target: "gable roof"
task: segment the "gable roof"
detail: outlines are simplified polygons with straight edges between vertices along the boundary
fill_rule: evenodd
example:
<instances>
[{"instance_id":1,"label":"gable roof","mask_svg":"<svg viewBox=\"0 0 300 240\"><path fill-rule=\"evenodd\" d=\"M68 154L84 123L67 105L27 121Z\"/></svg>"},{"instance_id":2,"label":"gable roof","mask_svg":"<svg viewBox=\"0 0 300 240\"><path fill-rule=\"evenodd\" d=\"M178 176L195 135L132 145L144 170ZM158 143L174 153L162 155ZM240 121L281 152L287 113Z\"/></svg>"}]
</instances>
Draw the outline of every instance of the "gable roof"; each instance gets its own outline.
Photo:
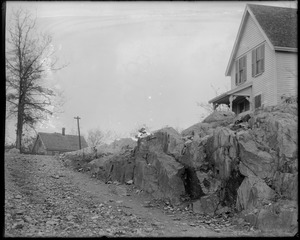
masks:
<instances>
[{"instance_id":1,"label":"gable roof","mask_svg":"<svg viewBox=\"0 0 300 240\"><path fill-rule=\"evenodd\" d=\"M297 48L297 9L280 7L269 6L249 4L247 5L255 17L261 27L275 48L277 47L292 48Z\"/></svg>"},{"instance_id":2,"label":"gable roof","mask_svg":"<svg viewBox=\"0 0 300 240\"><path fill-rule=\"evenodd\" d=\"M59 133L49 133L39 132L38 135L42 141L46 149L50 151L72 151L79 150L79 140L78 136L74 135L63 135ZM81 148L85 148L88 147L88 146L83 136L80 137L81 141Z\"/></svg>"},{"instance_id":3,"label":"gable roof","mask_svg":"<svg viewBox=\"0 0 300 240\"><path fill-rule=\"evenodd\" d=\"M225 75L229 76L233 61L235 57L245 25L246 21L246 16L250 15L272 49L276 50L297 52L297 9L291 8L278 7L252 4L247 4L243 16L234 45L226 71Z\"/></svg>"}]
</instances>

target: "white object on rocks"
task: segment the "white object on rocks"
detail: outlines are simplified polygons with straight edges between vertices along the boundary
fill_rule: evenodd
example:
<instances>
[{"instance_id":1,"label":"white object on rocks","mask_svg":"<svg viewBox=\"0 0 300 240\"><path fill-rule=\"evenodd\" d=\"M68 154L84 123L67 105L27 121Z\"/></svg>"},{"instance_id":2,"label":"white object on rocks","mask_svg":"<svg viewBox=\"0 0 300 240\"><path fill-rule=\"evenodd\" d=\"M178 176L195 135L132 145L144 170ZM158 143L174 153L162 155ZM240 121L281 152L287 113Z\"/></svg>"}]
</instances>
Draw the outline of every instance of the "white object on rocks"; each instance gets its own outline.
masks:
<instances>
[{"instance_id":1,"label":"white object on rocks","mask_svg":"<svg viewBox=\"0 0 300 240\"><path fill-rule=\"evenodd\" d=\"M139 138L144 138L151 135L151 133L146 131L146 130L144 127L142 128L139 130L138 129L138 133L136 137L136 138L141 139Z\"/></svg>"},{"instance_id":2,"label":"white object on rocks","mask_svg":"<svg viewBox=\"0 0 300 240\"><path fill-rule=\"evenodd\" d=\"M125 183L129 185L133 184L133 180L130 180Z\"/></svg>"}]
</instances>

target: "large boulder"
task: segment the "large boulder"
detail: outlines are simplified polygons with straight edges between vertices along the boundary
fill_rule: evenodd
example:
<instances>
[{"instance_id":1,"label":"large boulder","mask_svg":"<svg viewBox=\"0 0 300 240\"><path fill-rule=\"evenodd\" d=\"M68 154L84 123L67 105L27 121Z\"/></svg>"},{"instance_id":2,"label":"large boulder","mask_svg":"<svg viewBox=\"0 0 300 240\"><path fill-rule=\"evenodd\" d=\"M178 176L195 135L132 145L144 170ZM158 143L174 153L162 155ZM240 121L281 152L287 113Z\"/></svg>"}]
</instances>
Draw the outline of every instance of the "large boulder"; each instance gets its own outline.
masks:
<instances>
[{"instance_id":1,"label":"large boulder","mask_svg":"<svg viewBox=\"0 0 300 240\"><path fill-rule=\"evenodd\" d=\"M298 231L298 205L296 201L282 200L277 201L279 202L271 203L267 204L259 208L241 212L240 216L252 225L258 229L264 232L270 232L274 233L275 232L279 235L295 236Z\"/></svg>"},{"instance_id":2,"label":"large boulder","mask_svg":"<svg viewBox=\"0 0 300 240\"><path fill-rule=\"evenodd\" d=\"M217 195L218 194L210 194L210 195L202 197L198 200L193 202L192 204L192 208L193 212L203 214L214 215L216 211L219 204L219 199Z\"/></svg>"},{"instance_id":3,"label":"large boulder","mask_svg":"<svg viewBox=\"0 0 300 240\"><path fill-rule=\"evenodd\" d=\"M283 200L270 205L261 209L258 214L257 217L256 227L261 230L266 232L270 231L285 232L290 233L291 236L294 236L298 231L298 209L296 201L285 201Z\"/></svg>"},{"instance_id":4,"label":"large boulder","mask_svg":"<svg viewBox=\"0 0 300 240\"><path fill-rule=\"evenodd\" d=\"M215 111L208 116L201 122L206 123L214 123L215 126L226 126L233 122L233 121L235 117L235 113L230 111Z\"/></svg>"},{"instance_id":5,"label":"large boulder","mask_svg":"<svg viewBox=\"0 0 300 240\"><path fill-rule=\"evenodd\" d=\"M149 152L145 158L138 156L135 161L134 176L134 181L135 185L157 198L169 198L172 203L178 203L180 200L180 196L185 194L185 189L182 177L184 173L184 166L176 161L173 157L168 155L163 152Z\"/></svg>"},{"instance_id":6,"label":"large boulder","mask_svg":"<svg viewBox=\"0 0 300 240\"><path fill-rule=\"evenodd\" d=\"M272 183L272 187L277 193L283 197L293 200L298 200L298 173L293 174L291 173L282 173L278 171L277 171L274 176Z\"/></svg>"},{"instance_id":7,"label":"large boulder","mask_svg":"<svg viewBox=\"0 0 300 240\"><path fill-rule=\"evenodd\" d=\"M108 158L104 163L104 165L106 172L107 181L113 181L111 182L117 181L120 183L126 183L131 180L133 180L135 163L135 159L131 151L126 151L118 154L115 154Z\"/></svg>"},{"instance_id":8,"label":"large boulder","mask_svg":"<svg viewBox=\"0 0 300 240\"><path fill-rule=\"evenodd\" d=\"M241 131L236 134L239 146L239 152L240 152L239 156L241 161L239 164L239 169L242 175L246 176L253 175L260 177L262 179L266 178L271 179L276 171L276 160L269 152L260 150L257 145L259 145L255 142L255 138L247 131Z\"/></svg>"},{"instance_id":9,"label":"large boulder","mask_svg":"<svg viewBox=\"0 0 300 240\"><path fill-rule=\"evenodd\" d=\"M218 201L224 201L230 205L234 203L237 195L237 189L243 178L238 174L233 174L232 172L237 171L238 155L238 144L234 132L227 128L223 127L217 127L212 133L212 135L207 135L202 138L196 135L193 140L187 144L186 149L180 159L180 162L188 169L189 177L187 180L191 179L186 188L192 199L203 198L204 194L207 197L213 194L217 194L219 196Z\"/></svg>"},{"instance_id":10,"label":"large boulder","mask_svg":"<svg viewBox=\"0 0 300 240\"><path fill-rule=\"evenodd\" d=\"M289 114L293 116L298 116L298 106L297 102L293 102L295 103L281 103L277 105L264 107L265 108L259 108L255 110L255 115L259 115L260 113L269 112L277 112L287 114Z\"/></svg>"},{"instance_id":11,"label":"large boulder","mask_svg":"<svg viewBox=\"0 0 300 240\"><path fill-rule=\"evenodd\" d=\"M245 178L240 186L237 191L237 199L236 206L239 211L244 210L246 210L261 206L264 202L269 201L271 201L275 199L275 191L270 188L263 180L255 176L251 175L250 175Z\"/></svg>"},{"instance_id":12,"label":"large boulder","mask_svg":"<svg viewBox=\"0 0 300 240\"><path fill-rule=\"evenodd\" d=\"M201 171L201 166L208 164L204 161L206 160L205 147L207 137L200 139L198 135L194 135L193 140L187 140L182 151L182 154L178 161L185 166L185 171L184 180L186 192L190 195L191 199L197 199L204 195L202 189L203 183L204 178L199 178L198 175Z\"/></svg>"},{"instance_id":13,"label":"large boulder","mask_svg":"<svg viewBox=\"0 0 300 240\"><path fill-rule=\"evenodd\" d=\"M177 159L180 157L182 150L184 146L184 141L181 136L174 128L170 127L166 127L166 128L161 129L154 132L153 135L149 136L145 138L145 141L139 141L140 144L144 144L148 142L149 140L148 149L150 152L155 151L162 151L166 154L167 154L171 155Z\"/></svg>"},{"instance_id":14,"label":"large boulder","mask_svg":"<svg viewBox=\"0 0 300 240\"><path fill-rule=\"evenodd\" d=\"M208 139L207 144L207 153L211 163L213 164L216 178L220 179L225 180L229 178L232 170L237 161L238 153L238 149L236 137L234 132L227 128L223 127L219 127L215 129L213 135Z\"/></svg>"},{"instance_id":15,"label":"large boulder","mask_svg":"<svg viewBox=\"0 0 300 240\"><path fill-rule=\"evenodd\" d=\"M202 198L205 195L210 195L218 192L221 197L219 200L233 203L235 201L237 193L236 192L242 180L239 174L233 174L232 171L237 171L238 155L238 144L234 132L227 128L223 127L218 127L212 131L212 135L207 135L202 138L196 135L190 143L186 144L186 149L180 159L180 162L187 168L189 177L186 182L187 184L186 189L192 199Z\"/></svg>"},{"instance_id":16,"label":"large boulder","mask_svg":"<svg viewBox=\"0 0 300 240\"><path fill-rule=\"evenodd\" d=\"M255 142L262 144L266 144L271 150L275 151L278 159L278 164L277 168L282 172L289 173L294 173L298 172L298 146L297 144L298 140L297 136L298 124L298 118L297 114L291 110L292 103L291 106L287 105L279 105L274 107L270 107L263 110L258 111L255 115L251 120L252 129L255 136Z\"/></svg>"},{"instance_id":17,"label":"large boulder","mask_svg":"<svg viewBox=\"0 0 300 240\"><path fill-rule=\"evenodd\" d=\"M180 201L180 196L185 194L185 188L183 180L183 176L185 172L185 167L175 159L180 158L182 147L184 146L184 142L179 134L172 128L165 128L155 132L151 135L141 139L139 139L137 148L135 152L135 157L134 180L134 184L157 198L169 198L171 202L176 203Z\"/></svg>"},{"instance_id":18,"label":"large boulder","mask_svg":"<svg viewBox=\"0 0 300 240\"><path fill-rule=\"evenodd\" d=\"M298 123L297 108L296 104L280 104L282 105L272 106L256 110L254 114L248 122L252 129L248 131L242 131L236 134L239 144L241 161L239 165L240 172L245 176L253 175L259 177L280 196L292 200L298 200L298 167L297 124Z\"/></svg>"},{"instance_id":19,"label":"large boulder","mask_svg":"<svg viewBox=\"0 0 300 240\"><path fill-rule=\"evenodd\" d=\"M211 135L213 131L212 124L208 123L205 123L201 122L196 124L195 124L190 127L186 129L181 132L182 136L199 136L201 138L206 136L207 135Z\"/></svg>"},{"instance_id":20,"label":"large boulder","mask_svg":"<svg viewBox=\"0 0 300 240\"><path fill-rule=\"evenodd\" d=\"M184 144L184 148L182 149L182 153L179 160L183 165L193 168L196 170L200 170L202 165L205 164L206 154L206 146L209 136L207 135L206 137L200 138L196 136L192 140L188 141Z\"/></svg>"},{"instance_id":21,"label":"large boulder","mask_svg":"<svg viewBox=\"0 0 300 240\"><path fill-rule=\"evenodd\" d=\"M102 180L105 182L111 181L112 182L116 181L120 183L126 183L131 180L133 180L133 174L135 165L135 161L132 152L122 152L101 157L93 160L88 163L85 167L85 169L89 169L89 171L92 176Z\"/></svg>"}]
</instances>

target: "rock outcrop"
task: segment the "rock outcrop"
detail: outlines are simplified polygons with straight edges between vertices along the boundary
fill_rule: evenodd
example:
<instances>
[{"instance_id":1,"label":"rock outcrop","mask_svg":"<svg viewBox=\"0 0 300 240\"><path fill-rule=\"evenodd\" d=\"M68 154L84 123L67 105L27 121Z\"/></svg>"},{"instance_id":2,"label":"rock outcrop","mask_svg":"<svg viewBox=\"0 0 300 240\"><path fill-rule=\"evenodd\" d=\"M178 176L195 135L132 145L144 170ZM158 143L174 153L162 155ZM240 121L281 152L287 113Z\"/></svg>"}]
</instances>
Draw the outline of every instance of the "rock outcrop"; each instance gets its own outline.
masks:
<instances>
[{"instance_id":1,"label":"rock outcrop","mask_svg":"<svg viewBox=\"0 0 300 240\"><path fill-rule=\"evenodd\" d=\"M262 204L266 202L268 203L273 200L274 200L275 196L275 191L270 188L261 178L252 175L248 175L250 176L246 177L238 189L237 193L237 207L238 211L245 210L250 210L256 207L262 206Z\"/></svg>"},{"instance_id":2,"label":"rock outcrop","mask_svg":"<svg viewBox=\"0 0 300 240\"><path fill-rule=\"evenodd\" d=\"M133 180L133 173L135 165L135 159L134 159L132 149L127 149L114 154L110 154L91 161L86 165L85 170L89 170L91 176L95 177L102 180L106 182L113 182L117 181L118 183L123 184Z\"/></svg>"},{"instance_id":3,"label":"rock outcrop","mask_svg":"<svg viewBox=\"0 0 300 240\"><path fill-rule=\"evenodd\" d=\"M139 140L135 155L134 183L139 187L145 191L152 194L155 198L168 198L174 204L180 202L180 196L185 194L185 190L183 178L184 172L184 166L175 159L180 156L181 149L184 144L176 130L172 128L166 128L157 131L150 136Z\"/></svg>"},{"instance_id":4,"label":"rock outcrop","mask_svg":"<svg viewBox=\"0 0 300 240\"><path fill-rule=\"evenodd\" d=\"M248 216L252 216L252 223L261 230L269 230L278 228L282 231L295 231L296 221L291 209L297 213L299 208L291 203L298 200L298 162L297 139L297 104L282 104L277 106L259 109L254 112L244 113L237 117L229 115L222 120L222 113L215 113L202 122L194 125L182 132L184 136L193 136L193 140L187 144L187 149L180 159L184 165L189 167L191 172L195 171L198 179L192 182L193 186L189 188L195 189L200 185L200 189L192 195L201 198L193 202L193 211L210 214L217 213L225 207L230 207ZM277 213L266 206L276 206ZM258 211L253 215L248 213L252 211ZM282 225L281 217L286 220ZM282 199L286 201L282 206ZM288 208L285 206L294 206Z\"/></svg>"},{"instance_id":5,"label":"rock outcrop","mask_svg":"<svg viewBox=\"0 0 300 240\"><path fill-rule=\"evenodd\" d=\"M203 121L203 123L214 123L214 124L219 122L220 124L227 125L231 123L235 117L235 113L234 112L226 111L214 111L213 113L206 117Z\"/></svg>"},{"instance_id":6,"label":"rock outcrop","mask_svg":"<svg viewBox=\"0 0 300 240\"><path fill-rule=\"evenodd\" d=\"M132 140L122 140L113 144L100 147L95 150L90 148L64 155L77 163L84 163L92 175L108 182L133 183L138 187L158 198L168 198L172 204L180 202L182 196L188 195L194 211L198 213L215 214L222 214L235 211L240 213L245 219L261 230L279 229L282 231L293 232L297 230L297 219L298 207L294 204L298 199L298 171L297 124L298 120L296 104L285 103L277 106L258 109L254 112L249 112L236 116L230 112L215 112L203 121L192 126L185 130L180 134L172 128L166 128L158 130L136 142Z\"/></svg>"}]
</instances>

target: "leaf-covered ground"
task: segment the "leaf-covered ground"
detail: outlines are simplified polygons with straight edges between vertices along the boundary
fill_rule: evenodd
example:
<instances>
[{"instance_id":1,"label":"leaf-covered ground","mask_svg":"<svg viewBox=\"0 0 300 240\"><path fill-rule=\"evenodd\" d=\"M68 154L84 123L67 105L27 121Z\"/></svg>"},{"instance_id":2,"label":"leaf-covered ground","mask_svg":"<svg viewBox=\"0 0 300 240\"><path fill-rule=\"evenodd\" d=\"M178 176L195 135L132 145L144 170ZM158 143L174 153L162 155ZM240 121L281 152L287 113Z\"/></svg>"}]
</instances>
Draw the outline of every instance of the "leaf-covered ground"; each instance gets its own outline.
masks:
<instances>
[{"instance_id":1,"label":"leaf-covered ground","mask_svg":"<svg viewBox=\"0 0 300 240\"><path fill-rule=\"evenodd\" d=\"M146 194L137 189L132 185L106 184L83 173L74 171L65 167L59 159L51 156L42 156L15 154L5 154L5 222L4 237L97 237L101 236L126 237L139 237L143 236L154 237L167 237L186 236L197 237L214 236L218 237L235 236L262 236L262 233L252 228L240 219L222 217L216 218L193 213L186 205L172 206L167 202L152 199Z\"/></svg>"}]
</instances>

